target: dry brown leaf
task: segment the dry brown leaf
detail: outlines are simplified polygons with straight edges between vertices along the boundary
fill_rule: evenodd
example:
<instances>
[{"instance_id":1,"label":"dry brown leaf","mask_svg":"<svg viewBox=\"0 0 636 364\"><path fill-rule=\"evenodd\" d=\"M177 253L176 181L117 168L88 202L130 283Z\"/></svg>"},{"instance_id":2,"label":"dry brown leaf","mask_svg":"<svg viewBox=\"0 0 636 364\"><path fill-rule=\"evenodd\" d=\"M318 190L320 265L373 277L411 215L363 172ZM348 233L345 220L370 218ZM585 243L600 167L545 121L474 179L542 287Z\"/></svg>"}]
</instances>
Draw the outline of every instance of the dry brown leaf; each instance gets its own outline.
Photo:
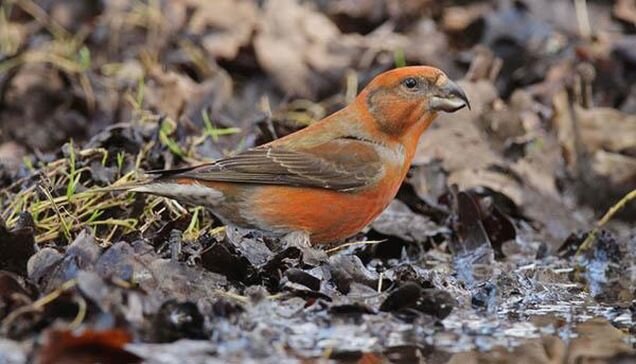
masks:
<instances>
[{"instance_id":1,"label":"dry brown leaf","mask_svg":"<svg viewBox=\"0 0 636 364\"><path fill-rule=\"evenodd\" d=\"M464 31L467 27L480 18L489 11L491 11L490 6L486 3L475 3L462 6L449 6L444 8L442 14L442 26L446 31L453 32L459 32Z\"/></svg>"},{"instance_id":2,"label":"dry brown leaf","mask_svg":"<svg viewBox=\"0 0 636 364\"><path fill-rule=\"evenodd\" d=\"M584 109L576 105L573 110L575 110L582 143L588 151L595 151L601 149L609 151L617 152L636 147L636 115L631 115L625 114L615 109L607 108L602 108Z\"/></svg>"},{"instance_id":3,"label":"dry brown leaf","mask_svg":"<svg viewBox=\"0 0 636 364\"><path fill-rule=\"evenodd\" d=\"M636 184L636 158L630 155L636 148L636 116L627 114L614 109L606 108L599 108L585 109L577 105L570 105L566 91L562 91L555 96L553 101L555 112L552 120L569 170L574 176L583 178L593 188L599 188L604 192L613 192L633 189Z\"/></svg>"},{"instance_id":4,"label":"dry brown leaf","mask_svg":"<svg viewBox=\"0 0 636 364\"><path fill-rule=\"evenodd\" d=\"M193 14L187 29L194 34L203 35L202 44L208 53L214 58L234 59L237 55L240 48L247 45L250 41L259 17L259 10L254 2L242 0L217 0L213 1L204 0L196 2L196 10Z\"/></svg>"},{"instance_id":5,"label":"dry brown leaf","mask_svg":"<svg viewBox=\"0 0 636 364\"><path fill-rule=\"evenodd\" d=\"M626 334L613 326L604 319L596 318L583 323L579 325L575 329L579 337L573 340L569 348L567 357L565 362L569 364L580 363L592 363L605 362L617 354L624 353L633 352L633 349L625 342Z\"/></svg>"},{"instance_id":6,"label":"dry brown leaf","mask_svg":"<svg viewBox=\"0 0 636 364\"><path fill-rule=\"evenodd\" d=\"M451 173L469 166L474 169L481 169L493 164L497 164L502 162L490 147L474 121L476 115L483 113L484 109L497 98L497 91L491 83L484 81L474 83L460 82L461 86L466 92L471 103L472 110L464 109L451 115L445 114L440 115L436 121L423 136L418 146L418 150L413 161L413 165L425 164L437 159L444 161L444 168ZM468 158L468 156L475 156L475 158Z\"/></svg>"},{"instance_id":7,"label":"dry brown leaf","mask_svg":"<svg viewBox=\"0 0 636 364\"><path fill-rule=\"evenodd\" d=\"M636 25L636 3L632 0L619 0L614 3L613 13L615 17L621 20L633 24L631 25Z\"/></svg>"},{"instance_id":8,"label":"dry brown leaf","mask_svg":"<svg viewBox=\"0 0 636 364\"><path fill-rule=\"evenodd\" d=\"M343 45L341 32L325 15L295 0L268 0L265 5L263 14L254 43L257 58L260 64L275 80L281 89L290 94L312 98L329 88L332 82L341 80L346 68L350 66L353 60L354 50Z\"/></svg>"},{"instance_id":9,"label":"dry brown leaf","mask_svg":"<svg viewBox=\"0 0 636 364\"><path fill-rule=\"evenodd\" d=\"M451 358L446 364L477 364L486 363L515 364L556 364L561 363L561 356L565 350L565 346L562 341L556 338L548 337L550 338L531 340L525 344L516 348L511 352L504 348L498 347L488 352L483 353L475 352L470 352L455 354ZM551 341L552 346L546 345L546 341Z\"/></svg>"},{"instance_id":10,"label":"dry brown leaf","mask_svg":"<svg viewBox=\"0 0 636 364\"><path fill-rule=\"evenodd\" d=\"M446 35L439 30L435 22L429 19L424 18L414 24L407 36L405 45L399 48L404 51L407 60L416 64L425 64L434 65L444 70L450 74L455 68L450 56L448 40ZM399 34L393 34L394 37Z\"/></svg>"},{"instance_id":11,"label":"dry brown leaf","mask_svg":"<svg viewBox=\"0 0 636 364\"><path fill-rule=\"evenodd\" d=\"M43 150L56 149L70 138L74 138L87 129L88 121L83 114L72 108L73 94L67 90L71 89L66 83L64 73L54 71L47 64L34 62L25 64L19 68L16 75L11 79L4 92L4 105L11 105L11 107L0 107L0 124L2 124L2 138L7 138L31 147Z\"/></svg>"},{"instance_id":12,"label":"dry brown leaf","mask_svg":"<svg viewBox=\"0 0 636 364\"><path fill-rule=\"evenodd\" d=\"M569 364L580 363L609 363L613 357L633 353L633 349L625 342L625 333L615 328L604 319L592 319L577 326L575 330L579 336L573 339L568 347L559 337L549 336L531 340L513 349L498 347L488 352L466 352L453 355L447 364L469 364L488 363L517 364L554 364L565 363Z\"/></svg>"},{"instance_id":13,"label":"dry brown leaf","mask_svg":"<svg viewBox=\"0 0 636 364\"><path fill-rule=\"evenodd\" d=\"M232 81L225 71L218 68L214 76L199 83L182 74L170 71L165 72L159 68L155 68L150 73L150 84L146 89L144 100L147 106L176 121L185 116L190 118L199 117L202 110L209 105L214 110L219 108L232 96Z\"/></svg>"},{"instance_id":14,"label":"dry brown leaf","mask_svg":"<svg viewBox=\"0 0 636 364\"><path fill-rule=\"evenodd\" d=\"M345 16L360 21L375 23L388 19L393 20L400 20L406 18L418 18L425 14L434 3L432 0L340 0L338 1L326 2L326 11L333 16ZM345 18L341 23L346 23L349 19ZM349 24L342 24L346 28Z\"/></svg>"},{"instance_id":15,"label":"dry brown leaf","mask_svg":"<svg viewBox=\"0 0 636 364\"><path fill-rule=\"evenodd\" d=\"M23 162L23 159L27 152L25 148L21 145L13 141L9 141L4 143L0 144L0 167L3 166L7 168L8 170L13 171L17 170Z\"/></svg>"},{"instance_id":16,"label":"dry brown leaf","mask_svg":"<svg viewBox=\"0 0 636 364\"><path fill-rule=\"evenodd\" d=\"M457 184L460 190L465 190L480 186L486 187L502 193L508 197L518 206L522 206L524 199L522 188L517 181L506 175L498 172L485 169L461 169L449 175L448 181L449 185Z\"/></svg>"},{"instance_id":17,"label":"dry brown leaf","mask_svg":"<svg viewBox=\"0 0 636 364\"><path fill-rule=\"evenodd\" d=\"M631 157L616 153L608 152L602 150L598 150L593 154L591 162L591 167L595 174L602 176L607 176L610 182L614 185L628 185L626 184L636 185L636 158Z\"/></svg>"}]
</instances>

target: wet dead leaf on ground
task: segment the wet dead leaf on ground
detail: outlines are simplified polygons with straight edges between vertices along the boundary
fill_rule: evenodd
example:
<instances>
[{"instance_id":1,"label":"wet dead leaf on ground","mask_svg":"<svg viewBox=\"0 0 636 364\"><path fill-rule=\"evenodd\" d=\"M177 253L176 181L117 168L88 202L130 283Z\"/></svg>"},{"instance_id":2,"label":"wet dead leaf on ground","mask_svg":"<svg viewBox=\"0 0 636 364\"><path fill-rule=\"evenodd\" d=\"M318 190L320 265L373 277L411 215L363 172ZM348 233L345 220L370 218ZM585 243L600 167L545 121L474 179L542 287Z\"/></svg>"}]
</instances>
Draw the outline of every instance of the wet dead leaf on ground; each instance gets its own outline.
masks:
<instances>
[{"instance_id":1,"label":"wet dead leaf on ground","mask_svg":"<svg viewBox=\"0 0 636 364\"><path fill-rule=\"evenodd\" d=\"M324 15L311 8L309 4L302 4L294 0L273 0L266 3L257 34L254 41L255 52L260 64L275 79L278 84L286 93L314 99L318 94L328 91L341 79L347 67L351 65L354 54L341 42L342 34Z\"/></svg>"},{"instance_id":2,"label":"wet dead leaf on ground","mask_svg":"<svg viewBox=\"0 0 636 364\"><path fill-rule=\"evenodd\" d=\"M448 234L450 231L445 227L438 225L426 217L412 212L407 205L398 200L394 200L380 216L372 223L371 228L384 235L397 237L408 242L417 242L422 243L435 236Z\"/></svg>"},{"instance_id":3,"label":"wet dead leaf on ground","mask_svg":"<svg viewBox=\"0 0 636 364\"><path fill-rule=\"evenodd\" d=\"M27 261L35 252L35 245L34 236L35 228L31 215L25 212L21 214L14 228L10 230L4 225L4 221L0 220L0 251L3 252L0 259L0 270L7 270L24 276L27 271Z\"/></svg>"},{"instance_id":4,"label":"wet dead leaf on ground","mask_svg":"<svg viewBox=\"0 0 636 364\"><path fill-rule=\"evenodd\" d=\"M46 335L46 340L36 356L35 362L41 364L66 363L87 363L91 362L112 363L136 363L141 362L141 358L125 350L124 345L131 341L131 337L125 330L87 331L77 334L67 331L62 331L50 330Z\"/></svg>"}]
</instances>

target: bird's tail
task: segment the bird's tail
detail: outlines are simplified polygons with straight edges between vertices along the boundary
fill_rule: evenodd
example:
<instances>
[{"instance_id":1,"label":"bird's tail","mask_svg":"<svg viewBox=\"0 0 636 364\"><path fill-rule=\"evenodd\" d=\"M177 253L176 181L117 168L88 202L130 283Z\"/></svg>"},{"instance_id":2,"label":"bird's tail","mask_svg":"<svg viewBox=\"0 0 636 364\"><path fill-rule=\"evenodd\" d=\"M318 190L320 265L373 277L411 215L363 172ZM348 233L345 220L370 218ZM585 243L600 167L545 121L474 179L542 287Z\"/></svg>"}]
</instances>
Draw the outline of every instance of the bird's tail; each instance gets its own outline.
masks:
<instances>
[{"instance_id":1,"label":"bird's tail","mask_svg":"<svg viewBox=\"0 0 636 364\"><path fill-rule=\"evenodd\" d=\"M109 186L101 188L91 189L86 192L95 193L127 192L129 192L152 194L172 198L180 196L181 189L184 188L177 184L166 183L165 181L148 180L146 181L141 181Z\"/></svg>"},{"instance_id":2,"label":"bird's tail","mask_svg":"<svg viewBox=\"0 0 636 364\"><path fill-rule=\"evenodd\" d=\"M143 192L138 190L140 188L148 184L148 181L142 181L138 182L134 182L126 183L118 185L113 185L105 187L96 188L88 190L87 192L101 193L118 192Z\"/></svg>"},{"instance_id":3,"label":"bird's tail","mask_svg":"<svg viewBox=\"0 0 636 364\"><path fill-rule=\"evenodd\" d=\"M166 170L153 170L145 172L145 177L140 181L122 183L118 185L112 185L110 186L92 189L89 191L97 193L124 192L155 193L155 187L163 184L160 182L166 182L171 175L191 170L195 167L187 167L185 168Z\"/></svg>"}]
</instances>

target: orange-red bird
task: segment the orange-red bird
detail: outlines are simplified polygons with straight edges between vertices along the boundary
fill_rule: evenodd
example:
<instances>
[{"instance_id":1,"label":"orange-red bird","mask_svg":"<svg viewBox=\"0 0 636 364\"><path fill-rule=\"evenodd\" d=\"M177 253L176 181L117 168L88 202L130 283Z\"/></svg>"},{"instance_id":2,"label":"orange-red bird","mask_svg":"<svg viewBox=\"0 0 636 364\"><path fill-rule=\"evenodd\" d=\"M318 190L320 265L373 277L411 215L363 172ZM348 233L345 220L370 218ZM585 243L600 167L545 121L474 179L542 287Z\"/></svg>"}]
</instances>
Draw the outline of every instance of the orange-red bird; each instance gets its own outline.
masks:
<instances>
[{"instance_id":1,"label":"orange-red bird","mask_svg":"<svg viewBox=\"0 0 636 364\"><path fill-rule=\"evenodd\" d=\"M313 244L340 241L357 233L381 213L395 196L409 168L421 135L440 111L453 112L470 105L465 93L440 70L426 66L412 66L387 71L374 78L349 106L301 130L282 138L215 162L178 170L161 171L157 178L145 184L134 187L130 191L154 194L209 208L225 223L280 235L299 231L308 234Z\"/></svg>"}]
</instances>

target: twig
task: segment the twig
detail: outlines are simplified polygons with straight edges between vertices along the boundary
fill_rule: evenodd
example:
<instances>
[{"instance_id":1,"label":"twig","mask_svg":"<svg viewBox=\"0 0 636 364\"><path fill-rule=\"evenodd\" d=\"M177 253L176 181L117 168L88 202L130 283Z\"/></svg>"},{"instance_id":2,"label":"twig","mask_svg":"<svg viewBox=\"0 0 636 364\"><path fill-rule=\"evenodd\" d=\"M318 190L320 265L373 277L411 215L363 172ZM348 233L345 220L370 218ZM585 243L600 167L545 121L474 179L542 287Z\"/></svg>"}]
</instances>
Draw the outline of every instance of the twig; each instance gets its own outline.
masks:
<instances>
[{"instance_id":1,"label":"twig","mask_svg":"<svg viewBox=\"0 0 636 364\"><path fill-rule=\"evenodd\" d=\"M29 0L14 0L12 2L19 6L21 9L33 17L37 22L45 27L53 35L58 38L71 38L70 33L56 21L43 9L37 4L33 1Z\"/></svg>"},{"instance_id":2,"label":"twig","mask_svg":"<svg viewBox=\"0 0 636 364\"><path fill-rule=\"evenodd\" d=\"M19 317L23 314L30 312L39 312L48 304L54 301L67 291L77 286L78 282L75 278L67 281L50 293L40 298L29 305L20 307L13 311L2 321L1 326L4 331ZM80 305L78 312L78 314L73 322L75 322L79 319L83 320L83 310Z\"/></svg>"},{"instance_id":3,"label":"twig","mask_svg":"<svg viewBox=\"0 0 636 364\"><path fill-rule=\"evenodd\" d=\"M48 190L48 189L41 185L38 185L39 188L43 193L49 201L59 219L66 237L66 238L70 240L71 238L71 233L70 228L67 223L65 219L63 217L55 201L55 200L51 194Z\"/></svg>"},{"instance_id":4,"label":"twig","mask_svg":"<svg viewBox=\"0 0 636 364\"><path fill-rule=\"evenodd\" d=\"M77 329L82 323L86 317L87 311L87 301L80 295L78 295L74 297L74 301L76 302L78 306L78 310L76 316L70 324L70 328L75 329Z\"/></svg>"},{"instance_id":5,"label":"twig","mask_svg":"<svg viewBox=\"0 0 636 364\"><path fill-rule=\"evenodd\" d=\"M608 210L605 214L597 223L595 227L587 236L577 251L576 255L579 255L590 249L595 240L599 230L602 227L617 213L626 206L626 204L635 199L636 199L636 188L626 195Z\"/></svg>"},{"instance_id":6,"label":"twig","mask_svg":"<svg viewBox=\"0 0 636 364\"><path fill-rule=\"evenodd\" d=\"M245 304L249 302L249 299L245 296L240 295L235 293L223 291L223 290L218 289L214 291L216 292L215 293L226 298L229 298L240 302Z\"/></svg>"},{"instance_id":7,"label":"twig","mask_svg":"<svg viewBox=\"0 0 636 364\"><path fill-rule=\"evenodd\" d=\"M386 239L382 239L384 240L372 241L373 240L365 241L359 241L346 243L335 247L330 249L325 250L325 253L329 254L334 253L340 250L351 246L362 245L371 245L380 243L386 241Z\"/></svg>"}]
</instances>

